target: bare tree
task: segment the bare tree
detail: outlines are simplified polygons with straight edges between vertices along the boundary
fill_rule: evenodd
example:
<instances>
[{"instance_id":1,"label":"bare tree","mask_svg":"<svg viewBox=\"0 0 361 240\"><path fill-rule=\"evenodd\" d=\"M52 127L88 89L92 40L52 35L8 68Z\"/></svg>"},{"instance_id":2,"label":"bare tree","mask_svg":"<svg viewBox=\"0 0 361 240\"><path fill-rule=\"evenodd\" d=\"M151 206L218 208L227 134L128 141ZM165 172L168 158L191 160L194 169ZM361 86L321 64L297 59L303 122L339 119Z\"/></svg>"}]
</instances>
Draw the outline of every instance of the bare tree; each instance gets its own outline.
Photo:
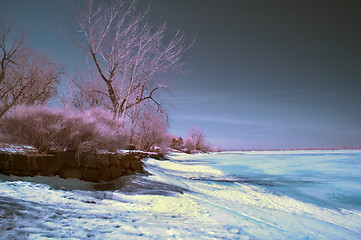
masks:
<instances>
[{"instance_id":1,"label":"bare tree","mask_svg":"<svg viewBox=\"0 0 361 240\"><path fill-rule=\"evenodd\" d=\"M19 34L14 30L13 26L0 22L0 59L1 63L0 74L0 118L11 108L18 104L32 104L43 103L56 94L56 88L55 84L58 82L61 71L60 66L54 63L53 60L46 55L33 50L26 46L24 41L25 37L24 31Z\"/></svg>"},{"instance_id":2,"label":"bare tree","mask_svg":"<svg viewBox=\"0 0 361 240\"><path fill-rule=\"evenodd\" d=\"M76 83L81 90L82 94L80 101L89 101L93 104L100 105L112 111L115 118L125 118L127 111L148 100L161 110L162 106L156 97L156 93L166 89L168 85L166 80L168 73L180 72L183 64L181 60L184 53L190 46L184 45L184 37L180 32L176 32L167 42L165 38L166 26L153 27L146 19L147 11L139 14L136 12L135 1L116 0L109 2L102 2L89 0L86 9L77 14L77 20L82 34L86 41L82 43L78 41L75 44L89 53L90 60L96 70L96 75L90 80L94 83Z\"/></svg>"},{"instance_id":3,"label":"bare tree","mask_svg":"<svg viewBox=\"0 0 361 240\"><path fill-rule=\"evenodd\" d=\"M188 149L189 152L196 150L196 151L207 152L211 150L211 148L207 142L206 144L205 137L205 136L202 130L195 128L191 128L189 131L188 136L185 140L184 143L184 147Z\"/></svg>"}]
</instances>

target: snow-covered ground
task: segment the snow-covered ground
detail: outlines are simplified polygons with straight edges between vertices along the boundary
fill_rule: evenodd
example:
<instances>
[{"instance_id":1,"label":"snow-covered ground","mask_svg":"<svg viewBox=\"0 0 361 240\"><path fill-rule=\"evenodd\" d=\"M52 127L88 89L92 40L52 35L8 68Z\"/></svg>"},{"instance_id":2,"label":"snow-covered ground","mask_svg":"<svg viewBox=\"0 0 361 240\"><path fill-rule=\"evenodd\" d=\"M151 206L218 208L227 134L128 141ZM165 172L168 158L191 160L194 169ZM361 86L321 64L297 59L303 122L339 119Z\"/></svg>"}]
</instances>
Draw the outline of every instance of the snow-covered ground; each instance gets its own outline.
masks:
<instances>
[{"instance_id":1,"label":"snow-covered ground","mask_svg":"<svg viewBox=\"0 0 361 240\"><path fill-rule=\"evenodd\" d=\"M111 183L90 183L73 179L63 179L56 177L20 177L0 175L0 239L42 239L55 238L78 239L361 239L361 189L359 185L361 178L361 151L292 151L290 152L231 152L188 155L174 152L168 161L162 161L149 158L145 160L147 170L152 175L139 175L123 177Z\"/></svg>"}]
</instances>

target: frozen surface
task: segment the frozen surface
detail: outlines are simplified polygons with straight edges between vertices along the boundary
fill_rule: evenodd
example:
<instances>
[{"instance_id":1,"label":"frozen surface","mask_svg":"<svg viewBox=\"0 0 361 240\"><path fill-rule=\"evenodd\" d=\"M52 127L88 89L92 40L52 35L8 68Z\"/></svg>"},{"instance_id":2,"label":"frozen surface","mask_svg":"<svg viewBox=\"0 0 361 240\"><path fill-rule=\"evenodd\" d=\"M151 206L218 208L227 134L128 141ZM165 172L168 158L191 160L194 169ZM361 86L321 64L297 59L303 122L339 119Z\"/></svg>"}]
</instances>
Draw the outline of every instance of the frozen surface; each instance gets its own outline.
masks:
<instances>
[{"instance_id":1,"label":"frozen surface","mask_svg":"<svg viewBox=\"0 0 361 240\"><path fill-rule=\"evenodd\" d=\"M34 147L25 145L19 145L3 143L0 143L0 152L17 153L21 153L36 152L36 149Z\"/></svg>"},{"instance_id":2,"label":"frozen surface","mask_svg":"<svg viewBox=\"0 0 361 240\"><path fill-rule=\"evenodd\" d=\"M169 161L146 159L146 170L152 175L140 175L123 177L111 183L95 184L73 179L61 179L57 177L17 177L0 175L0 239L45 239L54 238L77 239L360 239L361 231L361 191L359 185L361 178L361 151L291 151L289 152L232 152L189 155L177 153L172 154Z\"/></svg>"}]
</instances>

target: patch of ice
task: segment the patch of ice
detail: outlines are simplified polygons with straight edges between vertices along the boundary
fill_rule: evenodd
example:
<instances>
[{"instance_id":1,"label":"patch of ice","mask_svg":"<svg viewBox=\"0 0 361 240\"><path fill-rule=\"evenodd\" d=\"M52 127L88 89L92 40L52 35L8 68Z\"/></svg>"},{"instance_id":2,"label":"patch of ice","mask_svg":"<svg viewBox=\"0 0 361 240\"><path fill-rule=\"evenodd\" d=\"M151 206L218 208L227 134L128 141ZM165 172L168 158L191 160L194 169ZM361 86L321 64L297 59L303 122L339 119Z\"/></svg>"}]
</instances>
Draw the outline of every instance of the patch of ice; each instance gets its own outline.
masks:
<instances>
[{"instance_id":1,"label":"patch of ice","mask_svg":"<svg viewBox=\"0 0 361 240\"><path fill-rule=\"evenodd\" d=\"M189 163L191 164L172 162L174 161L161 161L150 158L146 160L146 163L150 164L157 167L168 171L172 171L175 174L179 173L179 176L181 176L189 178L205 177L210 176L217 177L224 176L223 172L210 167L205 165L195 164Z\"/></svg>"},{"instance_id":2,"label":"patch of ice","mask_svg":"<svg viewBox=\"0 0 361 240\"><path fill-rule=\"evenodd\" d=\"M279 150L275 151L237 151L227 152L230 153L238 153L260 155L283 155L288 154L288 155L307 154L332 154L349 153L347 152L353 153L351 152L358 153L356 152L360 153L361 151L361 150Z\"/></svg>"}]
</instances>

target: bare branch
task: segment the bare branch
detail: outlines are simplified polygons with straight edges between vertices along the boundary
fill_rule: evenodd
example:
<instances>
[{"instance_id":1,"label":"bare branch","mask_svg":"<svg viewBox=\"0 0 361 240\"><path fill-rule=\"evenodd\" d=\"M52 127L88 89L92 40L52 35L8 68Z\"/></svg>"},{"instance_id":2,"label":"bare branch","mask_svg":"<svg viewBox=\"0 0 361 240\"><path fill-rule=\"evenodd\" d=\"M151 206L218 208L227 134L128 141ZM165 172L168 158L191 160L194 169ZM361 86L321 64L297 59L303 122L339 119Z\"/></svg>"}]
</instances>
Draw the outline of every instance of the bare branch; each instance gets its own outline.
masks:
<instances>
[{"instance_id":1,"label":"bare branch","mask_svg":"<svg viewBox=\"0 0 361 240\"><path fill-rule=\"evenodd\" d=\"M156 91L160 93L168 88L167 76L171 73L181 73L183 55L191 47L185 45L184 35L178 30L168 42L165 38L166 30L166 24L155 27L147 21L148 9L138 14L136 10L136 1L115 0L110 2L89 1L87 8L80 9L78 13L78 25L84 38L82 42L78 42L77 46L87 50L94 68L98 77L92 77L90 81L102 80L104 89L87 89L88 94L92 96L88 101L95 101L111 107L115 117L125 118L129 111L141 110L142 106L148 102L159 109L163 109L162 105L158 98L160 94L155 95ZM95 84L89 84L94 87L100 87ZM104 97L108 98L107 102Z\"/></svg>"},{"instance_id":2,"label":"bare branch","mask_svg":"<svg viewBox=\"0 0 361 240\"><path fill-rule=\"evenodd\" d=\"M11 108L18 104L43 103L56 94L56 90L54 86L58 81L59 77L62 73L62 70L60 66L52 61L49 57L33 50L25 46L25 34L23 30L19 33L14 29L12 25L7 25L1 22L0 23L0 61L0 104L1 102L0 117L1 117Z\"/></svg>"}]
</instances>

